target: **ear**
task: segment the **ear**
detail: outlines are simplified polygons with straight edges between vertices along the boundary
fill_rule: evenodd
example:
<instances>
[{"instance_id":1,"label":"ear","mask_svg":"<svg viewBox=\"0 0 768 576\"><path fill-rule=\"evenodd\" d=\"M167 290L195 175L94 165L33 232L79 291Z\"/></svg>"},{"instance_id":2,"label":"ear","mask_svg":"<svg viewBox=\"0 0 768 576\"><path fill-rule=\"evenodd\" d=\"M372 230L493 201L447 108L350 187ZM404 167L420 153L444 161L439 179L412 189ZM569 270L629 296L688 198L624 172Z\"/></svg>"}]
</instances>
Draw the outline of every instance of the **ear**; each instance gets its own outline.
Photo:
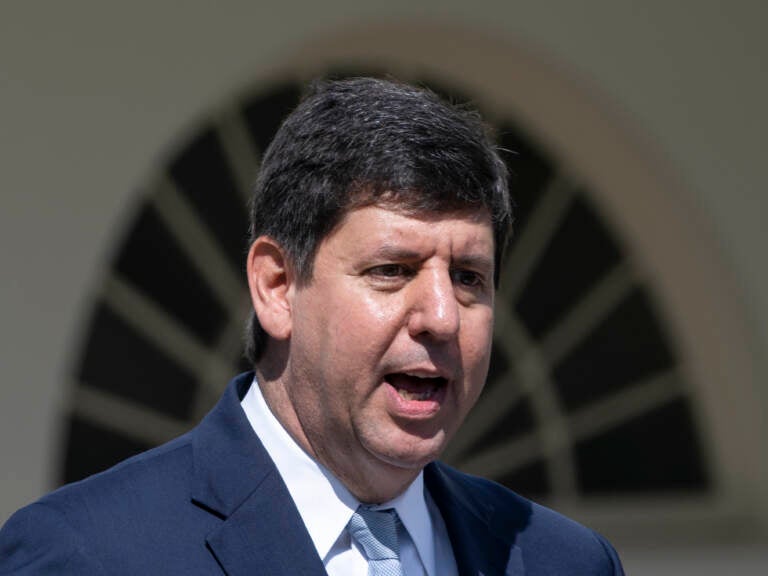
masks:
<instances>
[{"instance_id":1,"label":"ear","mask_svg":"<svg viewBox=\"0 0 768 576\"><path fill-rule=\"evenodd\" d=\"M294 274L284 251L276 241L266 236L261 236L254 241L250 248L247 260L247 273L250 295L255 312L262 327L275 340L285 340L290 337L292 325L291 310L291 299L294 289Z\"/></svg>"}]
</instances>

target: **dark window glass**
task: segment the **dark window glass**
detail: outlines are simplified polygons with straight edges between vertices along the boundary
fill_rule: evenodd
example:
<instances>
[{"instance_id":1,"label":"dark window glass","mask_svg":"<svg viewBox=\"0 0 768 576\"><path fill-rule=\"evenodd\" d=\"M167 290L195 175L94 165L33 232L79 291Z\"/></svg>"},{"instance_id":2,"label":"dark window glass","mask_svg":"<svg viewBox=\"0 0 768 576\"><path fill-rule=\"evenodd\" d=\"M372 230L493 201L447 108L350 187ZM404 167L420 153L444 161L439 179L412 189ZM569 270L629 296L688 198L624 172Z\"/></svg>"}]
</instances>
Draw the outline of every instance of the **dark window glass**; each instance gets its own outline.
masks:
<instances>
[{"instance_id":1,"label":"dark window glass","mask_svg":"<svg viewBox=\"0 0 768 576\"><path fill-rule=\"evenodd\" d=\"M519 469L495 480L525 497L537 499L546 496L551 493L551 488L547 472L547 467L545 462L540 460Z\"/></svg>"},{"instance_id":2,"label":"dark window glass","mask_svg":"<svg viewBox=\"0 0 768 576\"><path fill-rule=\"evenodd\" d=\"M253 141L262 154L266 149L274 136L284 117L288 115L300 100L301 90L299 86L294 84L287 84L277 87L265 94L260 94L248 101L244 108L244 115Z\"/></svg>"},{"instance_id":3,"label":"dark window glass","mask_svg":"<svg viewBox=\"0 0 768 576\"><path fill-rule=\"evenodd\" d=\"M146 205L138 216L132 229L116 260L115 267L120 275L182 323L204 343L210 345L215 343L226 321L226 314L203 279L166 229L152 207Z\"/></svg>"},{"instance_id":4,"label":"dark window glass","mask_svg":"<svg viewBox=\"0 0 768 576\"><path fill-rule=\"evenodd\" d=\"M509 183L510 192L513 202L513 212L515 219L513 240L525 226L528 216L538 202L544 189L552 178L553 168L550 162L522 132L512 123L508 122L499 126L497 132L501 155L507 166L510 174Z\"/></svg>"},{"instance_id":5,"label":"dark window glass","mask_svg":"<svg viewBox=\"0 0 768 576\"><path fill-rule=\"evenodd\" d=\"M556 388L563 403L567 410L572 410L615 392L642 379L670 368L673 364L673 357L657 324L646 294L637 287L628 296L613 312L556 367L553 373Z\"/></svg>"},{"instance_id":6,"label":"dark window glass","mask_svg":"<svg viewBox=\"0 0 768 576\"><path fill-rule=\"evenodd\" d=\"M619 262L621 256L618 248L585 200L577 196L534 269L528 282L515 305L516 311L533 337L537 339L544 335L569 311L608 270Z\"/></svg>"},{"instance_id":7,"label":"dark window glass","mask_svg":"<svg viewBox=\"0 0 768 576\"><path fill-rule=\"evenodd\" d=\"M102 304L96 311L80 368L79 379L84 385L106 391L112 394L132 400L179 419L187 419L190 414L197 385L196 379L138 334L112 311Z\"/></svg>"},{"instance_id":8,"label":"dark window glass","mask_svg":"<svg viewBox=\"0 0 768 576\"><path fill-rule=\"evenodd\" d=\"M106 469L131 456L150 448L150 446L124 436L73 416L67 424L67 441L62 483L68 483L80 480L90 475Z\"/></svg>"},{"instance_id":9,"label":"dark window glass","mask_svg":"<svg viewBox=\"0 0 768 576\"><path fill-rule=\"evenodd\" d=\"M234 269L241 270L244 264L248 227L247 212L242 196L238 191L217 135L211 128L202 131L177 157L170 165L170 173L180 191L190 202L198 215L215 237Z\"/></svg>"},{"instance_id":10,"label":"dark window glass","mask_svg":"<svg viewBox=\"0 0 768 576\"><path fill-rule=\"evenodd\" d=\"M492 349L491 360L484 390L484 393L496 386L509 372L511 365L507 355L504 353L495 339L492 344Z\"/></svg>"},{"instance_id":11,"label":"dark window glass","mask_svg":"<svg viewBox=\"0 0 768 576\"><path fill-rule=\"evenodd\" d=\"M654 492L703 490L708 486L708 481L689 408L682 398L619 426L598 437L592 438L579 443L575 450L580 489L586 494L599 493L604 494L634 492Z\"/></svg>"},{"instance_id":12,"label":"dark window glass","mask_svg":"<svg viewBox=\"0 0 768 576\"><path fill-rule=\"evenodd\" d=\"M534 431L535 421L528 397L523 397L507 410L502 418L498 420L494 427L481 437L468 449L461 456L484 451L496 446L505 444L515 438Z\"/></svg>"}]
</instances>

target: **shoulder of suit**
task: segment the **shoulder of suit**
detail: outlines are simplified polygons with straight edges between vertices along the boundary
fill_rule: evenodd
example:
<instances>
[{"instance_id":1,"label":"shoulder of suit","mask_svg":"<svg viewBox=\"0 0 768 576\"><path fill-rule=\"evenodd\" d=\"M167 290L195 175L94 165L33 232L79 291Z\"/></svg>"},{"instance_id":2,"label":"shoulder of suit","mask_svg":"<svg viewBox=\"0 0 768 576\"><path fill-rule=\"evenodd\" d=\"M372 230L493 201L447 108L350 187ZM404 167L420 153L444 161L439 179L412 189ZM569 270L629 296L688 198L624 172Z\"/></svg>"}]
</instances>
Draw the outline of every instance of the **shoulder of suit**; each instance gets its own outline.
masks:
<instances>
[{"instance_id":1,"label":"shoulder of suit","mask_svg":"<svg viewBox=\"0 0 768 576\"><path fill-rule=\"evenodd\" d=\"M565 553L571 550L576 557L590 555L604 557L607 551L609 555L614 553L608 542L600 535L591 529L560 513L526 498L498 483L484 478L464 473L442 463L434 463L435 470L446 479L456 497L474 509L488 511L489 524L494 533L511 542L535 548L542 546L550 547L555 546Z\"/></svg>"},{"instance_id":2,"label":"shoulder of suit","mask_svg":"<svg viewBox=\"0 0 768 576\"><path fill-rule=\"evenodd\" d=\"M103 512L129 508L131 503L140 506L141 500L153 498L153 489L161 485L168 487L188 482L192 465L190 434L186 434L167 443L129 458L101 472L92 475L82 480L65 485L44 496L32 506L39 504L45 508L56 511L77 524L94 519Z\"/></svg>"}]
</instances>

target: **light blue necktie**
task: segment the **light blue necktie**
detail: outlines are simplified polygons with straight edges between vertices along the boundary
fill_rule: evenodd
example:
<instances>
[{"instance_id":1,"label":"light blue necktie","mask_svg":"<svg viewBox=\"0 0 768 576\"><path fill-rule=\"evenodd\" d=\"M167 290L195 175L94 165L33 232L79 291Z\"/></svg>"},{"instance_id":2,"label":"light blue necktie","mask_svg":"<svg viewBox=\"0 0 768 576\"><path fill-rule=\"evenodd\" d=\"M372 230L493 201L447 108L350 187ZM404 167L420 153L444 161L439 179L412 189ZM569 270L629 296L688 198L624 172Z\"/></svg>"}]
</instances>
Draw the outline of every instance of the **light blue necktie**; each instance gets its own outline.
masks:
<instances>
[{"instance_id":1,"label":"light blue necktie","mask_svg":"<svg viewBox=\"0 0 768 576\"><path fill-rule=\"evenodd\" d=\"M397 526L399 519L394 509L374 510L360 506L354 514L348 524L349 534L363 547L369 562L368 576L403 576L402 568L399 555L399 546L397 532Z\"/></svg>"}]
</instances>

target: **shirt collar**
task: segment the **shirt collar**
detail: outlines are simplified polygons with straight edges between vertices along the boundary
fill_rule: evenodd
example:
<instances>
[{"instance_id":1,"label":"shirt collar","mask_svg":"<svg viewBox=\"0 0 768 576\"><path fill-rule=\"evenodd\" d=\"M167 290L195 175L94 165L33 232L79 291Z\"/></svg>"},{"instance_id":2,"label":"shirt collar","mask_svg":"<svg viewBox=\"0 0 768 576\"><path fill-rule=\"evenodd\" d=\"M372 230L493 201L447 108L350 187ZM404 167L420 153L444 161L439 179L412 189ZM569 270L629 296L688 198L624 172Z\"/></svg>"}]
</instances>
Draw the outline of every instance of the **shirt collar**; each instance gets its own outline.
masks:
<instances>
[{"instance_id":1,"label":"shirt collar","mask_svg":"<svg viewBox=\"0 0 768 576\"><path fill-rule=\"evenodd\" d=\"M324 561L336 541L345 529L349 520L360 503L332 473L309 456L292 438L272 413L264 399L255 378L241 404L251 425L275 464L295 504L319 555ZM380 504L374 508L395 508L411 538L428 575L435 576L435 563L432 522L424 495L423 473L420 473L403 494L388 502Z\"/></svg>"}]
</instances>

